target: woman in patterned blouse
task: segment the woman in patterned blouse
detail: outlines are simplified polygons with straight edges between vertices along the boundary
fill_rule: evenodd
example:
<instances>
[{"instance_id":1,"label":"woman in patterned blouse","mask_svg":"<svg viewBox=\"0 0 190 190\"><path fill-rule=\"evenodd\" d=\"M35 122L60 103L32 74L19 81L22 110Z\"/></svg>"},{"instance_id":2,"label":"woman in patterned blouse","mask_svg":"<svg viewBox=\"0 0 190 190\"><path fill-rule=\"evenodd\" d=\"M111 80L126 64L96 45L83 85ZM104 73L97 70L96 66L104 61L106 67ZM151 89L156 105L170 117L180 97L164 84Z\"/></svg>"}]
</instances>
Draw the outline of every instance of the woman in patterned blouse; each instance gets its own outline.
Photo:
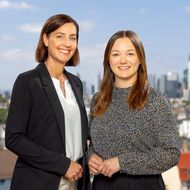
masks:
<instances>
[{"instance_id":1,"label":"woman in patterned blouse","mask_svg":"<svg viewBox=\"0 0 190 190\"><path fill-rule=\"evenodd\" d=\"M177 134L177 129L176 122L172 113L168 98L153 88L148 83L146 62L144 49L141 41L136 33L132 31L117 31L109 40L105 50L104 59L104 73L99 92L94 95L92 101L89 125L90 129L91 139L90 147L87 153L88 157L88 162L91 172L94 176L93 185L93 190L164 190L164 183L160 174L178 163L180 153L179 140Z\"/></svg>"}]
</instances>

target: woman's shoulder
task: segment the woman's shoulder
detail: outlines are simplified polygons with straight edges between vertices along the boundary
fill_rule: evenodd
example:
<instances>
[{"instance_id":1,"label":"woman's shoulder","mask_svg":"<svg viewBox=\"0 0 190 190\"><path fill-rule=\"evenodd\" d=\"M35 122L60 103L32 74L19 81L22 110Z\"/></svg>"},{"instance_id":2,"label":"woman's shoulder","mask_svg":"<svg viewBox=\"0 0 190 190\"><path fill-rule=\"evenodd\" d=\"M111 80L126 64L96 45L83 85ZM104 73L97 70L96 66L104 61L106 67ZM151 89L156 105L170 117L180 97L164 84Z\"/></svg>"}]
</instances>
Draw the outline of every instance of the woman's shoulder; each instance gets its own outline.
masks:
<instances>
[{"instance_id":1,"label":"woman's shoulder","mask_svg":"<svg viewBox=\"0 0 190 190\"><path fill-rule=\"evenodd\" d=\"M32 86L37 86L35 85L31 85L35 82L33 81L37 81L34 79L38 77L37 71L36 73L35 69L31 69L33 70L29 70L21 73L17 76L13 85L13 91L16 90L16 91L20 91L22 89L24 90L32 88L30 87Z\"/></svg>"},{"instance_id":2,"label":"woman's shoulder","mask_svg":"<svg viewBox=\"0 0 190 190\"><path fill-rule=\"evenodd\" d=\"M164 104L169 106L170 104L169 97L168 99L167 95L156 89L150 86L149 88L149 92L148 101L155 104Z\"/></svg>"},{"instance_id":3,"label":"woman's shoulder","mask_svg":"<svg viewBox=\"0 0 190 190\"><path fill-rule=\"evenodd\" d=\"M31 69L31 70L26 71L19 74L17 77L15 82L21 81L26 82L28 82L32 80L36 77L38 76L37 71L35 69Z\"/></svg>"},{"instance_id":4,"label":"woman's shoulder","mask_svg":"<svg viewBox=\"0 0 190 190\"><path fill-rule=\"evenodd\" d=\"M98 91L94 93L91 98L91 102L95 102L100 92Z\"/></svg>"},{"instance_id":5,"label":"woman's shoulder","mask_svg":"<svg viewBox=\"0 0 190 190\"><path fill-rule=\"evenodd\" d=\"M19 74L18 77L19 78L29 78L37 75L37 73L35 69L31 69L31 70L26 71Z\"/></svg>"}]
</instances>

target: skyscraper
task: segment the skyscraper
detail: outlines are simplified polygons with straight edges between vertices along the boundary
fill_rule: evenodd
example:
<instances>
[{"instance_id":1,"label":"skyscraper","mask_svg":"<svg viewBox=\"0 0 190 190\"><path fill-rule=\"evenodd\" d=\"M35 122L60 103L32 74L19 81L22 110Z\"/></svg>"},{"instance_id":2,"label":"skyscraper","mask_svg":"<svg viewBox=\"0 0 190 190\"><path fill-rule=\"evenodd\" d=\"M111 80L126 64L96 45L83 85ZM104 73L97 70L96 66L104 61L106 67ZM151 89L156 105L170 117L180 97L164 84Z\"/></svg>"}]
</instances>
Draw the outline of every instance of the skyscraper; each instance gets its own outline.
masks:
<instances>
[{"instance_id":1,"label":"skyscraper","mask_svg":"<svg viewBox=\"0 0 190 190\"><path fill-rule=\"evenodd\" d=\"M148 76L149 82L152 87L156 88L156 75L154 74L148 74Z\"/></svg>"},{"instance_id":2,"label":"skyscraper","mask_svg":"<svg viewBox=\"0 0 190 190\"><path fill-rule=\"evenodd\" d=\"M167 75L163 75L165 74L161 75L160 81L159 84L159 88L158 89L164 94L166 94L167 84Z\"/></svg>"},{"instance_id":3,"label":"skyscraper","mask_svg":"<svg viewBox=\"0 0 190 190\"><path fill-rule=\"evenodd\" d=\"M169 98L180 98L182 94L181 92L181 88L180 86L178 73L174 72L168 72L167 75L167 82L166 89L166 93Z\"/></svg>"},{"instance_id":4,"label":"skyscraper","mask_svg":"<svg viewBox=\"0 0 190 190\"><path fill-rule=\"evenodd\" d=\"M188 63L188 89L190 92L190 56L189 54Z\"/></svg>"}]
</instances>

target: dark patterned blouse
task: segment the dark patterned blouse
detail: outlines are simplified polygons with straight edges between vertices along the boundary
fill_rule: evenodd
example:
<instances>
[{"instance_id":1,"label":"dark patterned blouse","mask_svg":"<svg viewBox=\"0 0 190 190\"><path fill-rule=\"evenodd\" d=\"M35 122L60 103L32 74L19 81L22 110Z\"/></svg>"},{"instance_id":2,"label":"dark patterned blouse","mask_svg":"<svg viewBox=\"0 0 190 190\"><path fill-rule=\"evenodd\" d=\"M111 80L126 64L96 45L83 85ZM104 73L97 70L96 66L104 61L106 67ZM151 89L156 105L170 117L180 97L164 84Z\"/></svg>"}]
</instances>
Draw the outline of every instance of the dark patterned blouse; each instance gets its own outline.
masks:
<instances>
[{"instance_id":1,"label":"dark patterned blouse","mask_svg":"<svg viewBox=\"0 0 190 190\"><path fill-rule=\"evenodd\" d=\"M144 109L140 110L131 111L128 107L126 100L131 88L120 88L114 87L112 94L112 101L103 117L90 118L89 124L91 137L91 145L87 153L88 158L94 153L95 153L104 159L110 159L108 158L118 157L121 169L120 172L135 175L144 175L159 174L178 164L180 153L180 148L176 122L172 113L169 101L166 97L156 90L150 87L148 100ZM92 110L93 108L93 103L95 94L92 100Z\"/></svg>"}]
</instances>

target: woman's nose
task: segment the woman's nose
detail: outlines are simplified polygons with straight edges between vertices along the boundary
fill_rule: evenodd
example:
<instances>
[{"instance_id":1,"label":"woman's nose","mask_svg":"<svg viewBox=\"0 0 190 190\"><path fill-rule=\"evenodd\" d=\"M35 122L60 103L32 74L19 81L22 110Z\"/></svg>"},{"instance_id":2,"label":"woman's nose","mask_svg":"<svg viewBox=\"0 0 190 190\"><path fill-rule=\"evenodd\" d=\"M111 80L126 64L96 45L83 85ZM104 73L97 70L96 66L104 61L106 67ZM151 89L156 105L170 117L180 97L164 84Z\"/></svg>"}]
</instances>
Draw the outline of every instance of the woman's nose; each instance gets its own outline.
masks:
<instances>
[{"instance_id":1,"label":"woman's nose","mask_svg":"<svg viewBox=\"0 0 190 190\"><path fill-rule=\"evenodd\" d=\"M126 55L122 55L121 58L120 62L122 63L120 64L125 64L127 61L127 56Z\"/></svg>"},{"instance_id":2,"label":"woman's nose","mask_svg":"<svg viewBox=\"0 0 190 190\"><path fill-rule=\"evenodd\" d=\"M70 39L66 38L63 40L63 45L67 47L69 47L71 44Z\"/></svg>"}]
</instances>

